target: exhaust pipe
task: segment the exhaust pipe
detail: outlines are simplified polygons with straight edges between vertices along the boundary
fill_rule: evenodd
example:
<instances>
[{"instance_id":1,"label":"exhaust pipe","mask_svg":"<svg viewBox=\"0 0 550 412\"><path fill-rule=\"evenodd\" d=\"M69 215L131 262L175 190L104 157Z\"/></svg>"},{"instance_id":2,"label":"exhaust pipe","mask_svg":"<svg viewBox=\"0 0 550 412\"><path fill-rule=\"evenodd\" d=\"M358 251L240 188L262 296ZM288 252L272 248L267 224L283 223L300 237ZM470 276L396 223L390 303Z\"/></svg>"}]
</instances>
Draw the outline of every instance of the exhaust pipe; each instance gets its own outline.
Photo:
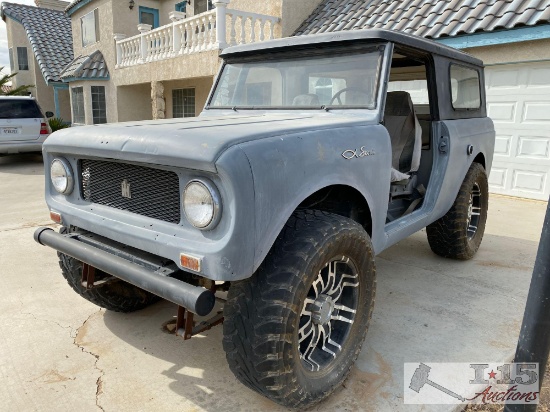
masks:
<instances>
[{"instance_id":1,"label":"exhaust pipe","mask_svg":"<svg viewBox=\"0 0 550 412\"><path fill-rule=\"evenodd\" d=\"M111 275L185 308L200 316L207 316L212 310L215 303L215 296L213 292L204 288L191 285L185 282L172 278L159 275L138 265L132 263L127 260L86 244L68 236L61 235L50 228L41 227L36 230L34 234L35 241L43 245L48 246Z\"/></svg>"}]
</instances>

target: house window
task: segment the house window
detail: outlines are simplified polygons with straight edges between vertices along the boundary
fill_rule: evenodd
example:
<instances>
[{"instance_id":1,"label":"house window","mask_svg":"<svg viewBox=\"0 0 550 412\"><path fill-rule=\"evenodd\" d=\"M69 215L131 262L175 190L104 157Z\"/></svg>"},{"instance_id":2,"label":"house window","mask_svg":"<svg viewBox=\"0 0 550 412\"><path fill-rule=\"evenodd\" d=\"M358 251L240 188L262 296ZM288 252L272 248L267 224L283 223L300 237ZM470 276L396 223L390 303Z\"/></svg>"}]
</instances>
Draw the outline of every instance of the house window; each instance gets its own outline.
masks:
<instances>
[{"instance_id":1,"label":"house window","mask_svg":"<svg viewBox=\"0 0 550 412\"><path fill-rule=\"evenodd\" d=\"M11 72L13 73L15 69L14 57L13 52L13 48L9 48L9 59Z\"/></svg>"},{"instance_id":2,"label":"house window","mask_svg":"<svg viewBox=\"0 0 550 412\"><path fill-rule=\"evenodd\" d=\"M173 118L190 117L195 117L195 88L188 88L186 89L176 89L172 91L173 109Z\"/></svg>"},{"instance_id":3,"label":"house window","mask_svg":"<svg viewBox=\"0 0 550 412\"><path fill-rule=\"evenodd\" d=\"M92 106L93 124L98 124L107 123L106 109L105 86L91 86Z\"/></svg>"},{"instance_id":4,"label":"house window","mask_svg":"<svg viewBox=\"0 0 550 412\"><path fill-rule=\"evenodd\" d=\"M187 1L182 1L182 2L175 4L175 11L180 12L186 12L186 9Z\"/></svg>"},{"instance_id":5,"label":"house window","mask_svg":"<svg viewBox=\"0 0 550 412\"><path fill-rule=\"evenodd\" d=\"M450 70L452 102L454 110L472 110L479 109L481 106L479 71L465 67L452 64Z\"/></svg>"},{"instance_id":6,"label":"house window","mask_svg":"<svg viewBox=\"0 0 550 412\"><path fill-rule=\"evenodd\" d=\"M83 87L75 87L71 89L72 95L73 122L74 123L85 124L84 98L83 93Z\"/></svg>"},{"instance_id":7,"label":"house window","mask_svg":"<svg viewBox=\"0 0 550 412\"><path fill-rule=\"evenodd\" d=\"M25 47L17 47L17 51L18 69L20 71L25 70L29 70L28 61L27 48Z\"/></svg>"},{"instance_id":8,"label":"house window","mask_svg":"<svg viewBox=\"0 0 550 412\"><path fill-rule=\"evenodd\" d=\"M205 12L214 8L212 2L212 0L195 0L195 11L194 9L195 14L199 14Z\"/></svg>"},{"instance_id":9,"label":"house window","mask_svg":"<svg viewBox=\"0 0 550 412\"><path fill-rule=\"evenodd\" d=\"M152 8L140 6L139 9L139 24L147 24L152 26L152 29L159 27L159 10Z\"/></svg>"},{"instance_id":10,"label":"house window","mask_svg":"<svg viewBox=\"0 0 550 412\"><path fill-rule=\"evenodd\" d=\"M84 15L81 19L82 43L82 47L95 43L99 40L99 27L98 8Z\"/></svg>"}]
</instances>

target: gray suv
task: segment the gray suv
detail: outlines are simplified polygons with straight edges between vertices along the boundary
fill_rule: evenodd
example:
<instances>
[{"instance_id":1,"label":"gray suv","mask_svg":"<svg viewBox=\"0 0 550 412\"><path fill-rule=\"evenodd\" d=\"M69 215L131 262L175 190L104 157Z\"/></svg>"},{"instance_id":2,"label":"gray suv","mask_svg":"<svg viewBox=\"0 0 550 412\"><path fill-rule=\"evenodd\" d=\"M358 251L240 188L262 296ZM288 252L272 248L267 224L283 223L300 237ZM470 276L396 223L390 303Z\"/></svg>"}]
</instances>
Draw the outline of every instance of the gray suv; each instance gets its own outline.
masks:
<instances>
[{"instance_id":1,"label":"gray suv","mask_svg":"<svg viewBox=\"0 0 550 412\"><path fill-rule=\"evenodd\" d=\"M60 233L44 227L36 231L35 240L58 250L63 275L79 295L109 310L129 312L143 308L161 297L179 305L175 330L186 339L223 321L223 346L231 370L242 383L286 407L305 408L325 398L345 380L360 350L371 318L375 293L375 256L400 240L426 227L429 245L436 254L453 259L471 259L481 245L488 209L488 175L492 162L495 134L492 121L486 115L483 62L466 54L431 41L391 31L371 30L295 37L228 48L221 53L224 62L205 107L199 118L113 124L56 131L45 144L46 197L53 219L62 225ZM223 311L198 324L193 315L207 316L213 310L216 293L227 291Z\"/></svg>"}]
</instances>

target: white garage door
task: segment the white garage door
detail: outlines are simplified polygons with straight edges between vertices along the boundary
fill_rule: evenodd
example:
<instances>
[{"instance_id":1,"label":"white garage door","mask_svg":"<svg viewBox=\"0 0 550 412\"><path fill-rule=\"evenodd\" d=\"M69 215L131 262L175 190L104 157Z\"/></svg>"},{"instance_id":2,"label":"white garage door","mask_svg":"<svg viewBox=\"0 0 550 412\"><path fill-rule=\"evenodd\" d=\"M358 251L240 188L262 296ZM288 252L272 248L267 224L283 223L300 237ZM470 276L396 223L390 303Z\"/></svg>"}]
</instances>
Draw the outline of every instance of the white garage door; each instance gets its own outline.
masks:
<instances>
[{"instance_id":1,"label":"white garage door","mask_svg":"<svg viewBox=\"0 0 550 412\"><path fill-rule=\"evenodd\" d=\"M486 68L487 106L489 116L494 120L496 132L495 154L492 171L489 179L491 192L534 199L548 200L550 191L550 62L538 63L516 64L492 66Z\"/></svg>"}]
</instances>

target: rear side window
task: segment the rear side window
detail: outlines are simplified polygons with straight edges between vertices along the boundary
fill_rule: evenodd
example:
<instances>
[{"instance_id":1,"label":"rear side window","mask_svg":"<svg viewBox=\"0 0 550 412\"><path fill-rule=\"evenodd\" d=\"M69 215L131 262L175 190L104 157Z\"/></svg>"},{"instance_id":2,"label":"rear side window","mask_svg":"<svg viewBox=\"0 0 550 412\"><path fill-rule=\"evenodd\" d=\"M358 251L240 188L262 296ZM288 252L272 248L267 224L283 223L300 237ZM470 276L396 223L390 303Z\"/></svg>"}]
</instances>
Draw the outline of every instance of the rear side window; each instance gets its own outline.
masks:
<instances>
[{"instance_id":1,"label":"rear side window","mask_svg":"<svg viewBox=\"0 0 550 412\"><path fill-rule=\"evenodd\" d=\"M0 119L12 119L35 118L41 118L43 117L40 110L38 106L34 100L1 99L0 102Z\"/></svg>"},{"instance_id":2,"label":"rear side window","mask_svg":"<svg viewBox=\"0 0 550 412\"><path fill-rule=\"evenodd\" d=\"M452 63L450 70L451 87L452 97L452 105L455 110L475 110L480 109L481 105L480 80L478 71L473 69L453 64Z\"/></svg>"}]
</instances>

